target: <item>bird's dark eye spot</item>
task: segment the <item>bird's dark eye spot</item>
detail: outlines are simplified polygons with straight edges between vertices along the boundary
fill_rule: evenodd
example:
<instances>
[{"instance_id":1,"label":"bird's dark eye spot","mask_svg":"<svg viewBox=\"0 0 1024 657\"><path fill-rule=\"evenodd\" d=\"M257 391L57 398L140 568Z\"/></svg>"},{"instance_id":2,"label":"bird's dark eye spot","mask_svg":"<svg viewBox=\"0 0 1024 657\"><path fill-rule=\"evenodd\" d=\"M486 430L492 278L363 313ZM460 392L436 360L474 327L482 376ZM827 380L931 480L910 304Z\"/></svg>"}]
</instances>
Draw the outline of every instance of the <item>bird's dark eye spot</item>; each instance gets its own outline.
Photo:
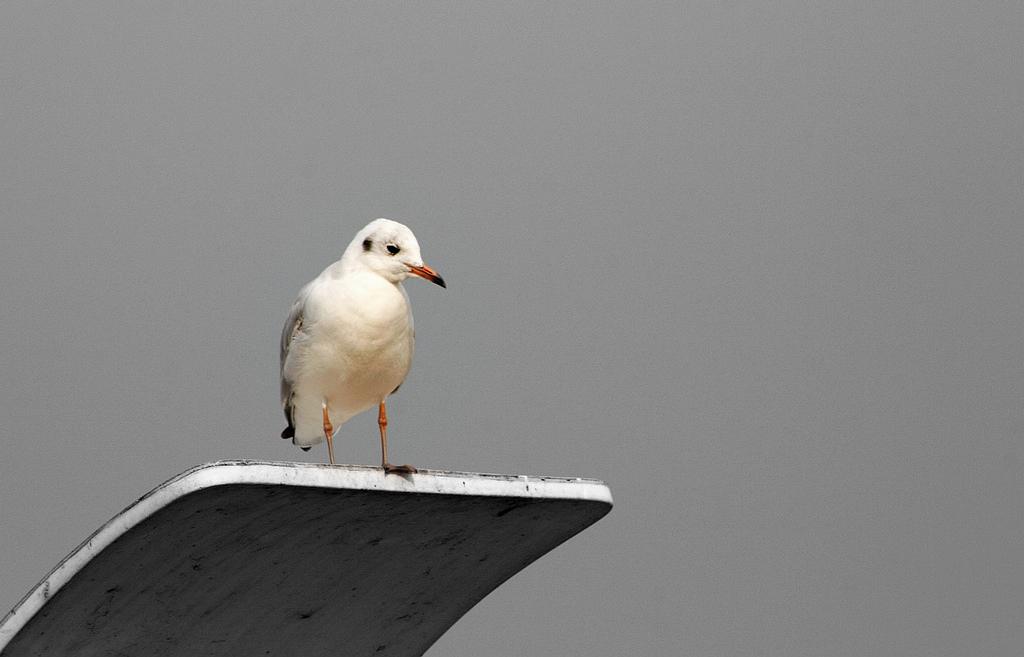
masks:
<instances>
[{"instance_id":1,"label":"bird's dark eye spot","mask_svg":"<svg viewBox=\"0 0 1024 657\"><path fill-rule=\"evenodd\" d=\"M393 244L388 244L386 248L391 255L394 255L400 252L400 247L397 246Z\"/></svg>"},{"instance_id":2,"label":"bird's dark eye spot","mask_svg":"<svg viewBox=\"0 0 1024 657\"><path fill-rule=\"evenodd\" d=\"M368 238L363 241L362 246L364 251L370 251L372 248L373 244L371 239Z\"/></svg>"}]
</instances>

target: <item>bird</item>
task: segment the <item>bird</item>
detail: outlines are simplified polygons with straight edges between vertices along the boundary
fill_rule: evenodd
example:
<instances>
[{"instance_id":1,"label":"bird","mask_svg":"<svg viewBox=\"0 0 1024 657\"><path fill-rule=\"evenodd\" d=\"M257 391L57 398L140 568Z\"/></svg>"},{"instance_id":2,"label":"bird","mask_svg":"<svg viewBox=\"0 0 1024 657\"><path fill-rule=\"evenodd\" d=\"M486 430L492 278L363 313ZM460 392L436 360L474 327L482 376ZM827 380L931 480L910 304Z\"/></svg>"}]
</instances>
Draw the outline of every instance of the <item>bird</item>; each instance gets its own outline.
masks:
<instances>
[{"instance_id":1,"label":"bird","mask_svg":"<svg viewBox=\"0 0 1024 657\"><path fill-rule=\"evenodd\" d=\"M414 327L410 303L402 281L416 276L446 288L443 278L423 262L417 240L409 227L382 217L371 222L357 233L340 258L300 290L283 327L280 349L281 404L288 424L280 436L307 450L327 439L330 462L334 466L333 435L347 419L377 406L382 452L382 465L385 473L415 473L417 468L407 465L396 466L388 463L385 400L401 387L411 368L414 349Z\"/></svg>"}]
</instances>

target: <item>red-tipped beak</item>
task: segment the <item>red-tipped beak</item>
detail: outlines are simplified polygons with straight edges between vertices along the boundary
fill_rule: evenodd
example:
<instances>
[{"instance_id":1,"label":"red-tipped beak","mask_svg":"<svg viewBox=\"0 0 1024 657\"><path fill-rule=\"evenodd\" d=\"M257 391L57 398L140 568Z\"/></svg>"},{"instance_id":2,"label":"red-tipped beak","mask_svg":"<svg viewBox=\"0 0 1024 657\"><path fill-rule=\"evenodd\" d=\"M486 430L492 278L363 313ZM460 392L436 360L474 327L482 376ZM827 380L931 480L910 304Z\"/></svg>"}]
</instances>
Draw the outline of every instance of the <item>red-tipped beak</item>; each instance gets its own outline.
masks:
<instances>
[{"instance_id":1,"label":"red-tipped beak","mask_svg":"<svg viewBox=\"0 0 1024 657\"><path fill-rule=\"evenodd\" d=\"M406 265L413 273L446 289L446 285L442 277L433 270L427 266L417 267L409 265Z\"/></svg>"}]
</instances>

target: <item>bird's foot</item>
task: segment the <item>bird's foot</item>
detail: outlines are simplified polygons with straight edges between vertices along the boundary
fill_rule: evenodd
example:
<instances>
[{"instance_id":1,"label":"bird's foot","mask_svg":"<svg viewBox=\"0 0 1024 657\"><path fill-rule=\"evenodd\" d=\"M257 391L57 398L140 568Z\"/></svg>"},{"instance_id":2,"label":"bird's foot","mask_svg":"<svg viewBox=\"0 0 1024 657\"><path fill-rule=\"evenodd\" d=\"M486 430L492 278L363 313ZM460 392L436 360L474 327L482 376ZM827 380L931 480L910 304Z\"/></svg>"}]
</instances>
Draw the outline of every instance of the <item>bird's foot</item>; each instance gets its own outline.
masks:
<instances>
[{"instance_id":1,"label":"bird's foot","mask_svg":"<svg viewBox=\"0 0 1024 657\"><path fill-rule=\"evenodd\" d=\"M393 465L384 461L383 466L385 473L408 474L417 473L418 471L415 467L408 465Z\"/></svg>"}]
</instances>

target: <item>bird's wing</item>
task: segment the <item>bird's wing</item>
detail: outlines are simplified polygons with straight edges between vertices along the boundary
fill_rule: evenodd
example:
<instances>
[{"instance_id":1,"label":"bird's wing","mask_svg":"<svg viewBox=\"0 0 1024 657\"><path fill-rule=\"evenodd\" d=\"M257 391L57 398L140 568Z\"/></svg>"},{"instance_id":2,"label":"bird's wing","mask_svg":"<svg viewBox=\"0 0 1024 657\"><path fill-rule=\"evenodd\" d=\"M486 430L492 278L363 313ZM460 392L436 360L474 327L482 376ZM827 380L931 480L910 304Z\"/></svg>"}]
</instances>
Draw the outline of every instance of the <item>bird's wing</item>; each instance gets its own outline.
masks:
<instances>
[{"instance_id":1,"label":"bird's wing","mask_svg":"<svg viewBox=\"0 0 1024 657\"><path fill-rule=\"evenodd\" d=\"M292 381L285 375L285 367L292 343L303 327L304 307L305 294L300 294L299 298L293 305L282 331L280 349L280 387L282 408L289 424L282 434L282 438L289 438L294 436L294 427L292 419L293 403L292 405L293 391Z\"/></svg>"}]
</instances>

